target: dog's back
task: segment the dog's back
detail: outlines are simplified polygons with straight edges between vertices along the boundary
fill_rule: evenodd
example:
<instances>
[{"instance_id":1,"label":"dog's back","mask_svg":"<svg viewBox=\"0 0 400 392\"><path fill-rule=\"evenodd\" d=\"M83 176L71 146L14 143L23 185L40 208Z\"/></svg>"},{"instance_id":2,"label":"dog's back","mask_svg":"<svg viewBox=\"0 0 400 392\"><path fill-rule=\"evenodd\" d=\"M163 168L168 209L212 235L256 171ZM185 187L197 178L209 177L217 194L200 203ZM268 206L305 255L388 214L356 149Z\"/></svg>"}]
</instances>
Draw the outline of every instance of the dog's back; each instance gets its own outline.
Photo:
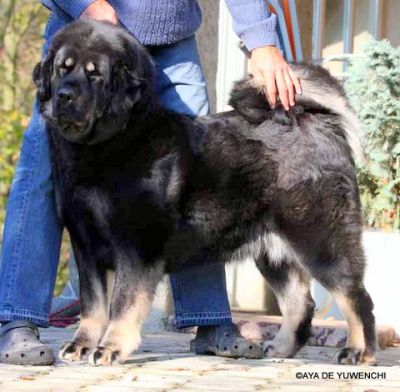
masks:
<instances>
[{"instance_id":1,"label":"dog's back","mask_svg":"<svg viewBox=\"0 0 400 392\"><path fill-rule=\"evenodd\" d=\"M362 160L362 146L359 121L349 105L339 83L323 67L308 65L296 65L295 69L301 78L303 94L296 97L296 105L287 112L279 104L275 110L270 109L262 91L255 87L252 77L238 82L233 89L229 103L235 110L198 119L207 129L200 160L201 171L195 167L193 183L198 184L197 192L203 194L210 190L222 199L229 199L231 208L236 203L238 208L232 208L225 215L240 210L240 206L246 205L245 214L259 216L263 213L275 216L305 226L316 219L318 213L329 205L337 205L343 199L341 186L346 187L346 196L352 207L341 207L354 214L353 219L361 230L361 217L354 159ZM238 219L244 224L243 216Z\"/></svg>"}]
</instances>

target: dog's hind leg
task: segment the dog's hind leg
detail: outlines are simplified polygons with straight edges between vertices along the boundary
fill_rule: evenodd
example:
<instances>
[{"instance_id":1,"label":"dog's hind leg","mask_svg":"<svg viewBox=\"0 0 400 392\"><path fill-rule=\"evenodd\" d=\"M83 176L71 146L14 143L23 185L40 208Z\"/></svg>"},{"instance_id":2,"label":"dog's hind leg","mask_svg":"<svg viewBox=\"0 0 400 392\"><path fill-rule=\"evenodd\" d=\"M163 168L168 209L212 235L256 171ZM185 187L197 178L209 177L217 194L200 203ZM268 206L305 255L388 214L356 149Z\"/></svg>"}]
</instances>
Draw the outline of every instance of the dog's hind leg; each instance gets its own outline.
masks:
<instances>
[{"instance_id":1,"label":"dog's hind leg","mask_svg":"<svg viewBox=\"0 0 400 392\"><path fill-rule=\"evenodd\" d=\"M78 265L80 282L80 295L81 317L80 323L72 342L67 342L60 348L59 357L62 360L70 360L74 361L86 358L90 351L94 349L98 344L104 332L108 319L108 312L106 286L106 269L101 266L94 260L89 257L83 257L78 248L75 245L74 250L75 257Z\"/></svg>"},{"instance_id":2,"label":"dog's hind leg","mask_svg":"<svg viewBox=\"0 0 400 392\"><path fill-rule=\"evenodd\" d=\"M156 289L164 273L164 262L159 262L152 265L148 265L138 261L135 265L128 263L119 263L116 272L116 277L114 289L110 307L110 320L103 337L98 346L89 357L89 362L93 365L111 365L117 363L122 363L126 360L130 353L137 349L141 342L141 332L142 324L148 313L151 307Z\"/></svg>"},{"instance_id":3,"label":"dog's hind leg","mask_svg":"<svg viewBox=\"0 0 400 392\"><path fill-rule=\"evenodd\" d=\"M285 358L294 356L297 352L305 343L309 336L312 318L314 311L314 302L310 294L309 283L309 278L301 269L292 262L288 262L284 260L278 264L271 264L267 256L261 256L255 263L264 277L270 285L277 298L278 304L283 317L283 322L278 333L273 340L264 342L264 349L266 357L274 357Z\"/></svg>"},{"instance_id":4,"label":"dog's hind leg","mask_svg":"<svg viewBox=\"0 0 400 392\"><path fill-rule=\"evenodd\" d=\"M361 246L353 243L352 242L348 257L342 255L333 260L324 268L318 268L315 273L311 272L326 288L330 290L346 319L348 324L348 333L346 347L339 351L335 358L338 363L347 364L377 364L374 355L376 347L375 320L373 313L373 303L363 284L364 255ZM342 246L342 253L345 246Z\"/></svg>"},{"instance_id":5,"label":"dog's hind leg","mask_svg":"<svg viewBox=\"0 0 400 392\"><path fill-rule=\"evenodd\" d=\"M348 324L348 334L346 347L339 352L336 357L337 362L344 364L364 364L375 365L376 361L374 355L376 348L375 321L372 311L373 307L372 300L362 284L357 284L343 292L333 291L334 298L345 316Z\"/></svg>"}]
</instances>

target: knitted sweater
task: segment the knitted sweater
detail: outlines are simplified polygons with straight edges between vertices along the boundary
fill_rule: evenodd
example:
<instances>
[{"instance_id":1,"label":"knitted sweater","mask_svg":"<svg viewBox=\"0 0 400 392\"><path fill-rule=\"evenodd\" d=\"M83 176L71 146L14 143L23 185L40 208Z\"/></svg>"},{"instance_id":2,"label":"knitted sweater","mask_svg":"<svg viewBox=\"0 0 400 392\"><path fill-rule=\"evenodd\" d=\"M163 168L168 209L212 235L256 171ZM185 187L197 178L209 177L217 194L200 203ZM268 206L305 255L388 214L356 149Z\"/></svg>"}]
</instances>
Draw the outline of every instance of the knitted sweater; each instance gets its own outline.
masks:
<instances>
[{"instance_id":1,"label":"knitted sweater","mask_svg":"<svg viewBox=\"0 0 400 392\"><path fill-rule=\"evenodd\" d=\"M161 45L174 43L190 36L199 28L201 21L201 10L196 0L108 0L109 4L116 10L120 21L143 45ZM225 0L233 18L233 26L234 30L249 50L262 46L276 44L276 16L268 12L268 2L264 0ZM94 0L40 0L43 4L62 17L72 19L78 19L80 15Z\"/></svg>"}]
</instances>

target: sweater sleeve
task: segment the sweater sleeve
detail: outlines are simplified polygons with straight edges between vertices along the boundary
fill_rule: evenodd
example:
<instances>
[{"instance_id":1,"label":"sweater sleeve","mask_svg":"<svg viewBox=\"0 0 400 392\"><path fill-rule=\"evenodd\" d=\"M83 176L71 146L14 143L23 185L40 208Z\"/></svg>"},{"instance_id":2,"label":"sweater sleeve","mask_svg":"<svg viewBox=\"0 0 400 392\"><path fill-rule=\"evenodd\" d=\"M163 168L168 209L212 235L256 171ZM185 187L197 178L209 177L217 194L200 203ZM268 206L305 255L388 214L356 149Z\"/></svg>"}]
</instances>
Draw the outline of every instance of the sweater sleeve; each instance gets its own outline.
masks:
<instances>
[{"instance_id":1,"label":"sweater sleeve","mask_svg":"<svg viewBox=\"0 0 400 392\"><path fill-rule=\"evenodd\" d=\"M82 13L89 5L95 1L96 0L52 0L55 4L74 19L78 19Z\"/></svg>"},{"instance_id":2,"label":"sweater sleeve","mask_svg":"<svg viewBox=\"0 0 400 392\"><path fill-rule=\"evenodd\" d=\"M276 27L277 20L276 15L270 13L268 9L268 0L225 0L233 19L233 28L235 32L244 43L247 49L250 51L258 47L277 44Z\"/></svg>"}]
</instances>

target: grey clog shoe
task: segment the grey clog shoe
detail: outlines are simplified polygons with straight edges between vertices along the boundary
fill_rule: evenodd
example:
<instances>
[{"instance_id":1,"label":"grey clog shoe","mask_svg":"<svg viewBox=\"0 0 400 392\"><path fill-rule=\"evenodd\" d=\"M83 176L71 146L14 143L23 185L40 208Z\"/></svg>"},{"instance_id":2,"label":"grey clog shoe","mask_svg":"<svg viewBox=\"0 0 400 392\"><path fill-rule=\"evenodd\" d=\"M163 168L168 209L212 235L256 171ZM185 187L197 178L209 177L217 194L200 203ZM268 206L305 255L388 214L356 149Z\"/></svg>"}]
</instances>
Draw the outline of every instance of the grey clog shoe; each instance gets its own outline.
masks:
<instances>
[{"instance_id":1,"label":"grey clog shoe","mask_svg":"<svg viewBox=\"0 0 400 392\"><path fill-rule=\"evenodd\" d=\"M7 323L0 328L0 363L3 363L19 365L50 365L54 363L55 359L54 354L51 348L45 345L40 342L40 337L38 328L30 322L22 320L16 320Z\"/></svg>"},{"instance_id":2,"label":"grey clog shoe","mask_svg":"<svg viewBox=\"0 0 400 392\"><path fill-rule=\"evenodd\" d=\"M263 351L261 345L250 340L247 340L241 336L239 328L233 323L216 326L199 327L195 338L190 343L190 351L197 354L210 355L215 355L223 357L238 358L259 359L263 358Z\"/></svg>"}]
</instances>

